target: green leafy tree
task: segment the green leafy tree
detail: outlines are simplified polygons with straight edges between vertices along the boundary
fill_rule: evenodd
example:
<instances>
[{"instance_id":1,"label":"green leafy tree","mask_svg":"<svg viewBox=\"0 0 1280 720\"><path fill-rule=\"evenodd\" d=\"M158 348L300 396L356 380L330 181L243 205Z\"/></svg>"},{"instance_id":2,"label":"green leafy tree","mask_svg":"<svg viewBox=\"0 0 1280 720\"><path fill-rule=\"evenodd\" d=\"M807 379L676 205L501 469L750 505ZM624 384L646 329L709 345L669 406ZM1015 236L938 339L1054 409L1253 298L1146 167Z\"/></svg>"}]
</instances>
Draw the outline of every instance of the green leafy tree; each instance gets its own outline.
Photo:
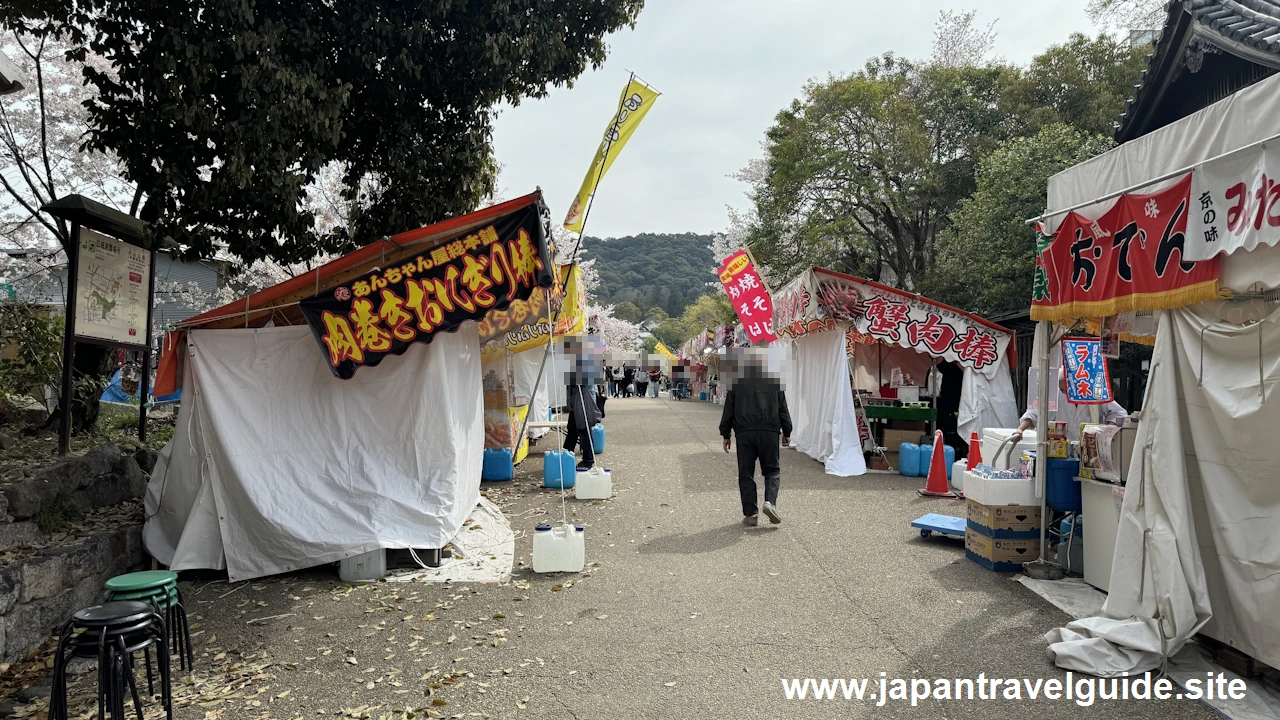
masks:
<instances>
[{"instance_id":1,"label":"green leafy tree","mask_svg":"<svg viewBox=\"0 0 1280 720\"><path fill-rule=\"evenodd\" d=\"M660 307L655 306L650 308L644 315L644 321L655 324L660 323L670 316Z\"/></svg>"},{"instance_id":2,"label":"green leafy tree","mask_svg":"<svg viewBox=\"0 0 1280 720\"><path fill-rule=\"evenodd\" d=\"M774 277L790 277L807 265L820 264L879 278L883 267L903 287L914 287L931 268L936 237L946 226L949 214L973 188L973 174L980 156L997 142L1003 119L998 104L1005 70L999 67L952 67L916 64L889 54L869 61L863 71L806 86L804 96L779 114L766 135L765 169L753 191L757 219L747 238L758 260L770 268Z\"/></svg>"},{"instance_id":3,"label":"green leafy tree","mask_svg":"<svg viewBox=\"0 0 1280 720\"><path fill-rule=\"evenodd\" d=\"M1093 38L1077 33L1061 44L1053 46L1034 58L1026 69L1009 75L1004 94L1003 104L1012 129L1019 134L1034 134L1047 125L1064 123L1087 133L1112 135L1114 123L1140 76L1147 48L1133 46L1108 34Z\"/></svg>"},{"instance_id":4,"label":"green leafy tree","mask_svg":"<svg viewBox=\"0 0 1280 720\"><path fill-rule=\"evenodd\" d=\"M673 351L691 336L691 332L687 330L679 318L667 318L650 331L652 335Z\"/></svg>"},{"instance_id":5,"label":"green leafy tree","mask_svg":"<svg viewBox=\"0 0 1280 720\"><path fill-rule=\"evenodd\" d=\"M236 0L29 0L0 7L0 21L33 35L56 35L73 45L73 60L91 53L111 63L109 70L86 65L85 78L98 92L88 106L86 149L114 153L123 166L125 179L137 187L132 206L158 235L174 237L194 255L209 255L221 244L246 261L269 258L285 263L310 259L319 251L336 251L470 210L494 192L497 169L491 146L492 109L498 104L545 96L551 87L569 84L589 66L598 67L606 56L605 35L634 23L644 0L558 0L554 2L386 2L382 0L305 0L289 3L247 3ZM343 169L344 196L366 207L349 225L318 231L305 191L321 169L336 161Z\"/></svg>"},{"instance_id":6,"label":"green leafy tree","mask_svg":"<svg viewBox=\"0 0 1280 720\"><path fill-rule=\"evenodd\" d=\"M716 265L710 247L715 236L690 233L672 234L645 233L634 236L604 239L586 237L583 243L583 257L595 260L601 283L596 290L597 301L604 304L628 302L639 308L661 307L669 316L678 316L685 310L686 298L694 298L706 291L708 283L714 282Z\"/></svg>"},{"instance_id":7,"label":"green leafy tree","mask_svg":"<svg viewBox=\"0 0 1280 720\"><path fill-rule=\"evenodd\" d=\"M42 388L47 387L59 387L62 361L63 320L61 316L51 314L46 308L32 304L6 301L0 303L0 351L0 403L9 396L32 395L43 400Z\"/></svg>"},{"instance_id":8,"label":"green leafy tree","mask_svg":"<svg viewBox=\"0 0 1280 720\"><path fill-rule=\"evenodd\" d=\"M1110 137L1088 133L1062 124L1047 126L1034 136L1011 139L984 159L976 176L977 188L953 216L951 228L940 238L937 261L920 291L941 301L986 315L1028 307L1031 298L1036 250L1035 228L1026 224L1024 219L1038 215L1045 208L1048 177L1104 151L1113 145Z\"/></svg>"},{"instance_id":9,"label":"green leafy tree","mask_svg":"<svg viewBox=\"0 0 1280 720\"><path fill-rule=\"evenodd\" d=\"M630 323L639 323L644 319L643 314L639 307L629 301L625 301L614 305L613 315L617 318Z\"/></svg>"}]
</instances>

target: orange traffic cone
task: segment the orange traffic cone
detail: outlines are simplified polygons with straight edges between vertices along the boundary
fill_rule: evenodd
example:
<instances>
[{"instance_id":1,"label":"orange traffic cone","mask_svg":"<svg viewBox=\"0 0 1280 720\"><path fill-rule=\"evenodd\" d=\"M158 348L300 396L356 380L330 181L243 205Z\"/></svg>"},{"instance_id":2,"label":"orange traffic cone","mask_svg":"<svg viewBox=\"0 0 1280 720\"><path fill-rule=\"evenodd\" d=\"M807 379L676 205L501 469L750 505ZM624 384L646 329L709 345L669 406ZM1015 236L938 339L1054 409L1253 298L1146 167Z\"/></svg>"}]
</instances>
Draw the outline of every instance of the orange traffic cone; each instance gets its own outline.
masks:
<instances>
[{"instance_id":1,"label":"orange traffic cone","mask_svg":"<svg viewBox=\"0 0 1280 720\"><path fill-rule=\"evenodd\" d=\"M973 430L969 444L969 449L966 469L970 471L982 462L980 443L977 432Z\"/></svg>"},{"instance_id":2,"label":"orange traffic cone","mask_svg":"<svg viewBox=\"0 0 1280 720\"><path fill-rule=\"evenodd\" d=\"M943 434L940 430L935 432L933 451L925 489L917 490L918 496L930 498L957 498L956 494L950 490L945 465L945 445L943 441Z\"/></svg>"}]
</instances>

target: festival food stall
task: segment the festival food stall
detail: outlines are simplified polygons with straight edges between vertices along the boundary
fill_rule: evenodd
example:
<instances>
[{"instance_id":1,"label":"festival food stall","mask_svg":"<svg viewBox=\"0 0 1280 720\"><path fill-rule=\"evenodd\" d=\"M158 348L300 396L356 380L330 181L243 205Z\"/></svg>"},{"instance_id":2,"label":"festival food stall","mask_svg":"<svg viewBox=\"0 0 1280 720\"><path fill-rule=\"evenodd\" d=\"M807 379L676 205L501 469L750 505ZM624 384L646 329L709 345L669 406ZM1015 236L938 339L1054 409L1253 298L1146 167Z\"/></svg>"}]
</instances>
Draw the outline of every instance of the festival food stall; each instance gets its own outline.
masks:
<instances>
[{"instance_id":1,"label":"festival food stall","mask_svg":"<svg viewBox=\"0 0 1280 720\"><path fill-rule=\"evenodd\" d=\"M549 432L549 427L529 427L524 437L517 438L527 416L543 425L554 398L564 397L563 360L545 348L552 338L563 339L564 335L582 333L585 328L585 304L580 272L573 266L558 267L555 284L549 293L534 293L525 301L515 301L506 310L488 312L479 324L485 406L485 449L509 449L516 465L528 455L529 439L537 440ZM554 333L551 332L551 317L557 317ZM538 382L540 371L544 380Z\"/></svg>"},{"instance_id":2,"label":"festival food stall","mask_svg":"<svg viewBox=\"0 0 1280 720\"><path fill-rule=\"evenodd\" d=\"M552 287L553 275L548 247L549 219L539 192L480 211L380 240L295 278L185 321L166 342L154 393L161 396L182 387L186 398L173 439L163 450L147 489L144 541L150 554L172 569L225 568L233 582L332 562L381 549L440 549L449 543L478 501L485 434L479 320Z\"/></svg>"},{"instance_id":3,"label":"festival food stall","mask_svg":"<svg viewBox=\"0 0 1280 720\"><path fill-rule=\"evenodd\" d=\"M788 396L795 428L791 439L797 449L825 463L827 473L845 476L865 473L864 451L875 446L868 423L859 422L854 397L855 390L883 399L886 379L896 376L930 377L939 363L952 363L958 371L950 382L961 382L956 428L962 437L987 427L1015 427L1018 419L1009 367L1017 365L1011 332L982 318L911 293L854 276L813 266L773 295L773 331L790 350ZM897 418L912 422L934 418L933 409L889 404L865 407L867 416L884 420Z\"/></svg>"},{"instance_id":4,"label":"festival food stall","mask_svg":"<svg viewBox=\"0 0 1280 720\"><path fill-rule=\"evenodd\" d=\"M1276 396L1280 379L1280 184L1280 155L1272 110L1280 111L1280 76L1269 77L1197 112L1141 136L1051 178L1033 292L1033 319L1077 327L1081 318L1109 317L1124 337L1155 334L1151 369L1125 485L1115 489L1121 503L1107 600L1100 616L1074 622L1047 635L1058 666L1105 676L1154 670L1198 632L1270 665L1280 667L1280 569L1273 542L1280 509L1280 443L1276 442L1280 411ZM1087 529L1101 521L1085 517Z\"/></svg>"}]
</instances>

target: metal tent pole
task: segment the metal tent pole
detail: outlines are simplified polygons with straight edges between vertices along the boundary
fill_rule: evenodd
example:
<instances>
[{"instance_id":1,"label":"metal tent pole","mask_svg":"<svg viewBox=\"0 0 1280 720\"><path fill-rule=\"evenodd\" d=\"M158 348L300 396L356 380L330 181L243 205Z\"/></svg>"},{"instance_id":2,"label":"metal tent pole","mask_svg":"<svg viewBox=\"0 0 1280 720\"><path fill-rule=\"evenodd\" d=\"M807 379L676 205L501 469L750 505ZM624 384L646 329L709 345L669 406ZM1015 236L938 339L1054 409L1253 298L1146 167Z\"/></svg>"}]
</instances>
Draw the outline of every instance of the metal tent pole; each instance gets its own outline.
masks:
<instances>
[{"instance_id":1,"label":"metal tent pole","mask_svg":"<svg viewBox=\"0 0 1280 720\"><path fill-rule=\"evenodd\" d=\"M1051 322L1041 320L1036 334L1043 337L1037 372L1039 377L1037 405L1038 411L1036 428L1037 432L1036 473L1036 484L1039 489L1041 517L1039 558L1035 561L1026 563L1022 566L1025 573L1032 578L1046 580L1060 580L1065 574L1061 566L1045 561L1045 548L1047 540L1047 485L1048 437L1046 430L1048 424L1049 378L1051 335Z\"/></svg>"}]
</instances>

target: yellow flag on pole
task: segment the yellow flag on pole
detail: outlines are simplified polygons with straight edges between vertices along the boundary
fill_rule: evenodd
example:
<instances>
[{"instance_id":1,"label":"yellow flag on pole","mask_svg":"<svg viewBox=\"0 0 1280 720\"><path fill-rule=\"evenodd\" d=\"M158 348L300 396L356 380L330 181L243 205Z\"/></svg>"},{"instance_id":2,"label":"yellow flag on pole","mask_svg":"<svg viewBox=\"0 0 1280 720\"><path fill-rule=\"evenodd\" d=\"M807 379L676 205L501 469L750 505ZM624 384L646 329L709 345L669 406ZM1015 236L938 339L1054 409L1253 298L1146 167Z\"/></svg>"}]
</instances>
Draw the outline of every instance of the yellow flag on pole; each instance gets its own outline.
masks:
<instances>
[{"instance_id":1,"label":"yellow flag on pole","mask_svg":"<svg viewBox=\"0 0 1280 720\"><path fill-rule=\"evenodd\" d=\"M586 208L600 181L607 172L658 96L657 92L632 76L622 93L615 116L611 119L597 152L565 219L564 228L574 232L582 232Z\"/></svg>"},{"instance_id":2,"label":"yellow flag on pole","mask_svg":"<svg viewBox=\"0 0 1280 720\"><path fill-rule=\"evenodd\" d=\"M672 362L678 362L677 357L660 341L655 344L655 351L670 359Z\"/></svg>"}]
</instances>

